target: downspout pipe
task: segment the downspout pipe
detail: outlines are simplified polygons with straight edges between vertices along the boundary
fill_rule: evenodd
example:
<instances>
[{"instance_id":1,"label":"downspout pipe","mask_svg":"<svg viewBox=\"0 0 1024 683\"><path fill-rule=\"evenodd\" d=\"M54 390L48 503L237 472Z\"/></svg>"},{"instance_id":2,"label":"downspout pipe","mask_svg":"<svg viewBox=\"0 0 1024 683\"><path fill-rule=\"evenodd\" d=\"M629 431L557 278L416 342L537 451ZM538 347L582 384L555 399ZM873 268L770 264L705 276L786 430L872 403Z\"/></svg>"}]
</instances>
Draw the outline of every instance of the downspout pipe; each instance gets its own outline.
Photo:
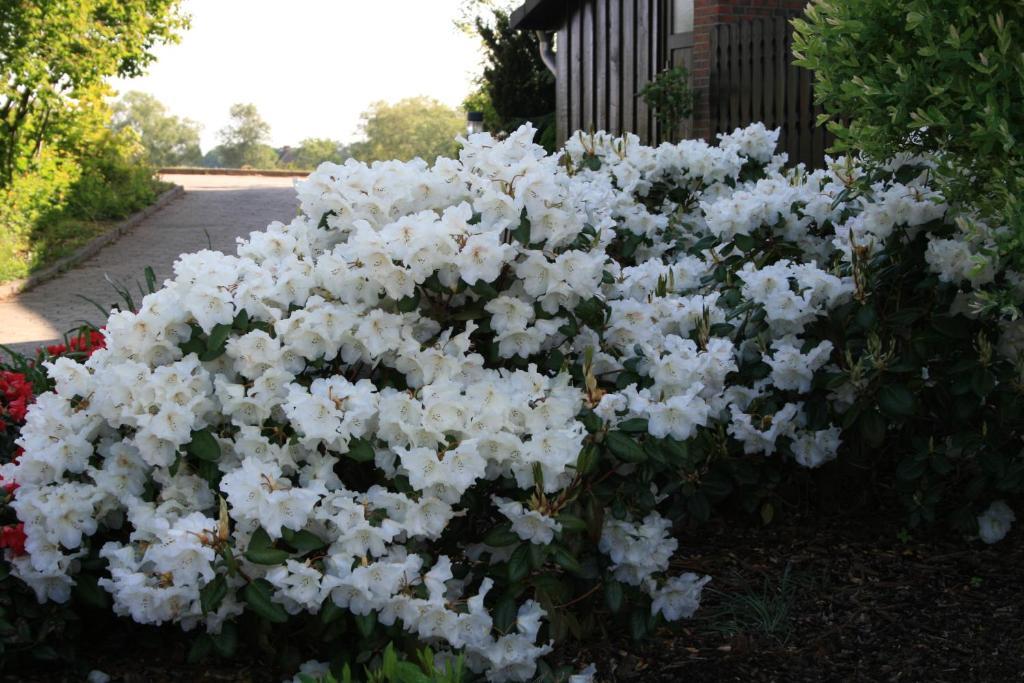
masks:
<instances>
[{"instance_id":1,"label":"downspout pipe","mask_svg":"<svg viewBox=\"0 0 1024 683\"><path fill-rule=\"evenodd\" d=\"M535 33L538 39L539 54L544 64L551 73L557 77L557 70L552 39L554 35L550 32L537 30Z\"/></svg>"}]
</instances>

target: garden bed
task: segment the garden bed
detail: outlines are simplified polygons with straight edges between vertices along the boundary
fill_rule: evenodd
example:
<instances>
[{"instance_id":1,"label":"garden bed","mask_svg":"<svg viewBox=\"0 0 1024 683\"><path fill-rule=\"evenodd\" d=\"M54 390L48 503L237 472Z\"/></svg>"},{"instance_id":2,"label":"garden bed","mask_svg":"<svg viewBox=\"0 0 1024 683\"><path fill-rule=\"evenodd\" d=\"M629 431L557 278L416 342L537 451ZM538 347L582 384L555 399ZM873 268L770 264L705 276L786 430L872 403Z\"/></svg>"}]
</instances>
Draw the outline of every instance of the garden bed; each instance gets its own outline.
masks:
<instances>
[{"instance_id":1,"label":"garden bed","mask_svg":"<svg viewBox=\"0 0 1024 683\"><path fill-rule=\"evenodd\" d=\"M596 661L599 681L747 681L898 680L969 681L1011 680L1019 676L1024 650L1024 609L1019 598L1024 590L1024 545L1017 533L995 548L943 534L907 536L899 526L884 523L882 516L793 521L761 528L739 528L734 524L711 525L680 537L682 551L674 569L713 575L696 618L679 627L663 629L649 642L639 646L618 630L586 643L567 644L562 658L579 668ZM78 681L89 668L104 671L116 681L278 681L286 674L274 675L272 664L256 662L250 649L234 660L210 660L201 664L187 663L188 639L176 628L144 627L96 613L109 626L89 629L81 645L80 668L8 672L3 681Z\"/></svg>"},{"instance_id":2,"label":"garden bed","mask_svg":"<svg viewBox=\"0 0 1024 683\"><path fill-rule=\"evenodd\" d=\"M601 681L769 681L880 680L983 681L1010 680L1019 677L1024 656L1024 609L1022 605L1024 549L1017 534L996 548L942 534L907 536L904 530L880 517L830 519L818 522L795 520L783 525L744 529L725 523L681 538L679 568L713 575L696 618L638 648L624 640L589 643L574 656L581 663L597 661Z\"/></svg>"}]
</instances>

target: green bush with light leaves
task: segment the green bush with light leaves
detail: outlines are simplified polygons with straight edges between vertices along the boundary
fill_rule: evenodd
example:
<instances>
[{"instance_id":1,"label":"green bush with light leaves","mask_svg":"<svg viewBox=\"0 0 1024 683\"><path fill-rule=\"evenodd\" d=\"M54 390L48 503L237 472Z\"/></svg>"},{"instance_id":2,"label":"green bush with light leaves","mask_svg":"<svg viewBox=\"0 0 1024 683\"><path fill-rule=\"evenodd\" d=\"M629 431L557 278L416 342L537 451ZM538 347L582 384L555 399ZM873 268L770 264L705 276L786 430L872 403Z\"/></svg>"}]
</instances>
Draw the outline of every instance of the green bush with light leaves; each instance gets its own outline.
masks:
<instances>
[{"instance_id":1,"label":"green bush with light leaves","mask_svg":"<svg viewBox=\"0 0 1024 683\"><path fill-rule=\"evenodd\" d=\"M1019 36L1024 27L1024 4L1013 0L992 0L975 4L956 0L818 0L809 4L804 15L796 21L793 49L799 64L815 71L815 99L824 105L830 130L836 133L840 149L861 152L879 161L904 153L930 155L935 163L933 186L942 191L957 213L970 222L981 220L1005 226L989 256L1010 258L1018 270L1024 261L1024 159L1019 142L1024 134L1024 74ZM1016 307L1007 292L996 298Z\"/></svg>"}]
</instances>

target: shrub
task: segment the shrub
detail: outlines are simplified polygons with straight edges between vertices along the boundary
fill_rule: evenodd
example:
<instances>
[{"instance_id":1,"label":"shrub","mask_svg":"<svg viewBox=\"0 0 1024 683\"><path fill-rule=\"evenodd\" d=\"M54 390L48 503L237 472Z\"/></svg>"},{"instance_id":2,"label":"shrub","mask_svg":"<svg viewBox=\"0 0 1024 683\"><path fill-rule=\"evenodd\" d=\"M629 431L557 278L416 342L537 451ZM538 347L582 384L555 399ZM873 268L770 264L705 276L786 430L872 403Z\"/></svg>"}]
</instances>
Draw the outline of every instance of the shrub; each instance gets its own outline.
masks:
<instances>
[{"instance_id":1,"label":"shrub","mask_svg":"<svg viewBox=\"0 0 1024 683\"><path fill-rule=\"evenodd\" d=\"M668 131L676 131L678 126L685 119L692 115L695 103L696 95L690 84L690 76L688 70L682 66L660 71L654 79L642 87L639 94L649 106L655 110L655 115L660 124Z\"/></svg>"},{"instance_id":2,"label":"shrub","mask_svg":"<svg viewBox=\"0 0 1024 683\"><path fill-rule=\"evenodd\" d=\"M30 171L17 175L7 188L0 189L0 281L26 276L34 255L32 237L38 225L54 219L63 205L72 186L79 178L81 170L73 160L44 151L36 161Z\"/></svg>"},{"instance_id":3,"label":"shrub","mask_svg":"<svg viewBox=\"0 0 1024 683\"><path fill-rule=\"evenodd\" d=\"M17 493L17 482L0 478L0 547L7 559L0 560L0 667L20 663L25 659L37 662L63 657L69 659L74 651L80 622L74 608L81 605L81 599L76 605L60 604L39 605L31 588L11 577L9 560L26 555L24 525L17 518L10 504ZM84 331L62 344L41 348L33 360L13 353L9 362L0 362L0 464L15 463L20 456L20 448L15 444L25 420L27 410L37 394L53 389L41 361L62 356L83 360L103 344L103 337L94 331ZM87 576L78 586L79 596L91 583ZM93 597L106 597L101 593L94 593Z\"/></svg>"},{"instance_id":4,"label":"shrub","mask_svg":"<svg viewBox=\"0 0 1024 683\"><path fill-rule=\"evenodd\" d=\"M155 180L152 167L140 160L141 149L132 131L113 132L107 128L92 132L79 142L79 150L57 152L47 147L27 168L15 175L10 185L0 190L0 281L24 277L37 268L52 262L107 228L98 222L122 218L152 203L163 184Z\"/></svg>"},{"instance_id":5,"label":"shrub","mask_svg":"<svg viewBox=\"0 0 1024 683\"><path fill-rule=\"evenodd\" d=\"M113 131L105 128L90 145L88 153L82 155L80 162L82 168L80 180L72 187L64 214L68 216L93 220L102 220L122 218L152 203L156 196L156 184L154 180L154 169L143 158L143 151L131 130Z\"/></svg>"},{"instance_id":6,"label":"shrub","mask_svg":"<svg viewBox=\"0 0 1024 683\"><path fill-rule=\"evenodd\" d=\"M1011 0L969 3L958 0L841 0L820 0L809 5L804 18L795 20L794 52L798 63L815 71L815 98L825 106L830 129L837 133L840 149L861 151L880 161L902 152L935 154L938 187L954 202L1012 228L1001 237L1001 251L1012 256L1019 270L1024 256L1024 207L1019 198L1024 188L1024 157L1017 142L1024 136L1024 76L1017 37L1024 28L1024 4Z\"/></svg>"},{"instance_id":7,"label":"shrub","mask_svg":"<svg viewBox=\"0 0 1024 683\"><path fill-rule=\"evenodd\" d=\"M168 285L106 323L106 347L81 364L65 358L46 365L56 391L39 396L19 440L26 454L0 473L21 486L12 505L25 526L27 556L9 558L16 574L44 600L65 600L76 581L97 579L119 613L144 623L174 622L204 629L195 652L233 652L241 630L282 655L330 649L350 664L410 639L463 654L467 667L497 681L529 679L553 642L619 621L638 639L660 623L691 616L708 577L667 572L678 545L672 524L704 521L716 510L742 509L769 521L779 500L838 471L848 491L879 480L906 502L912 524L948 516L961 533L979 533L978 513L994 499L1020 496L1024 466L1019 450L1021 369L1013 343L1022 329L973 314L970 302L983 288L1021 282L1012 271L971 269L978 245L959 232L920 168L865 169L844 159L821 171L782 170L774 133L759 124L723 137L718 148L696 141L643 148L635 136L577 135L561 157L546 156L526 126L499 143L486 134L465 140L458 160L325 164L298 187L302 216L251 234L234 256L208 251L182 256ZM987 541L1012 522L1000 506L981 519Z\"/></svg>"}]
</instances>

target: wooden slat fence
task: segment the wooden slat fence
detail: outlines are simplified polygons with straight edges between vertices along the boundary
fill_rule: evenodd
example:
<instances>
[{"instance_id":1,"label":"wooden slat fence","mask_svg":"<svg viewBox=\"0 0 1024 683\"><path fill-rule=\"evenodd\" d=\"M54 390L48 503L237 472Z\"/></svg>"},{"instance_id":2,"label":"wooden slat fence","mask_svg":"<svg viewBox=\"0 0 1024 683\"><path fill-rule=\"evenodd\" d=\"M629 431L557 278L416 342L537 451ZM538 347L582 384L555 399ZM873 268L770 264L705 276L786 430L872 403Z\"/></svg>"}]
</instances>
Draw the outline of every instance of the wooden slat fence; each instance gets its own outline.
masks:
<instances>
[{"instance_id":1,"label":"wooden slat fence","mask_svg":"<svg viewBox=\"0 0 1024 683\"><path fill-rule=\"evenodd\" d=\"M761 120L769 128L781 127L778 151L787 153L791 164L802 162L811 167L823 167L825 149L832 144L833 136L815 123L821 108L813 104L812 72L792 64L792 27L783 16L714 26L711 32L710 79L709 104L713 133L725 133Z\"/></svg>"},{"instance_id":2,"label":"wooden slat fence","mask_svg":"<svg viewBox=\"0 0 1024 683\"><path fill-rule=\"evenodd\" d=\"M635 94L658 73L666 62L665 38L662 34L665 26L666 0L573 0L565 3L564 22L558 30L556 56L558 71L556 86L556 118L558 139L563 140L575 130L602 129L619 133L624 130L634 132L648 145L660 142L660 128L651 109Z\"/></svg>"}]
</instances>

